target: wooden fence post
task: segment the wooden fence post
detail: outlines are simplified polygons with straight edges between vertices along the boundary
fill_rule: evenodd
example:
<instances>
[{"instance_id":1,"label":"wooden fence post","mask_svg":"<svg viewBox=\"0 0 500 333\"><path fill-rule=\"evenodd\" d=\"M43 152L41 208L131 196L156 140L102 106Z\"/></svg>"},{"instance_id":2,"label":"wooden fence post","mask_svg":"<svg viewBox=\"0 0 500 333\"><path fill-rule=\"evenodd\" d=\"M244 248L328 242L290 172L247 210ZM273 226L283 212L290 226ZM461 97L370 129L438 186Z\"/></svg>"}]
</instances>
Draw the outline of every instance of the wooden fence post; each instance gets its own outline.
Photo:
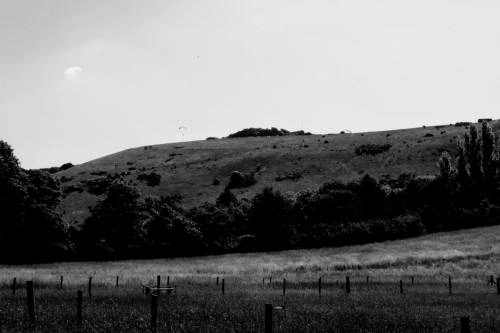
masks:
<instances>
[{"instance_id":1,"label":"wooden fence post","mask_svg":"<svg viewBox=\"0 0 500 333\"><path fill-rule=\"evenodd\" d=\"M219 276L217 276L216 279L216 284L218 287L219 283Z\"/></svg>"},{"instance_id":2,"label":"wooden fence post","mask_svg":"<svg viewBox=\"0 0 500 333\"><path fill-rule=\"evenodd\" d=\"M78 290L77 293L77 323L80 324L82 323L82 310L83 292L80 290Z\"/></svg>"},{"instance_id":3,"label":"wooden fence post","mask_svg":"<svg viewBox=\"0 0 500 333\"><path fill-rule=\"evenodd\" d=\"M470 333L470 322L468 317L462 317L460 318L461 326L461 333Z\"/></svg>"},{"instance_id":4,"label":"wooden fence post","mask_svg":"<svg viewBox=\"0 0 500 333\"><path fill-rule=\"evenodd\" d=\"M272 304L265 304L265 333L272 333L273 331L273 317L272 319L273 313L273 308Z\"/></svg>"},{"instance_id":5,"label":"wooden fence post","mask_svg":"<svg viewBox=\"0 0 500 333\"><path fill-rule=\"evenodd\" d=\"M283 282L283 287L282 285L283 289L283 296L287 295L286 294L286 280L284 277Z\"/></svg>"},{"instance_id":6,"label":"wooden fence post","mask_svg":"<svg viewBox=\"0 0 500 333\"><path fill-rule=\"evenodd\" d=\"M12 294L15 295L16 291L16 279L14 276L12 284Z\"/></svg>"},{"instance_id":7,"label":"wooden fence post","mask_svg":"<svg viewBox=\"0 0 500 333\"><path fill-rule=\"evenodd\" d=\"M321 296L322 286L322 277L319 277L318 282L318 290L319 296Z\"/></svg>"},{"instance_id":8,"label":"wooden fence post","mask_svg":"<svg viewBox=\"0 0 500 333\"><path fill-rule=\"evenodd\" d=\"M221 290L223 296L225 293L225 280L223 277L221 285Z\"/></svg>"},{"instance_id":9,"label":"wooden fence post","mask_svg":"<svg viewBox=\"0 0 500 333\"><path fill-rule=\"evenodd\" d=\"M346 293L349 294L350 292L350 280L348 276L346 278L346 285L345 283Z\"/></svg>"},{"instance_id":10,"label":"wooden fence post","mask_svg":"<svg viewBox=\"0 0 500 333\"><path fill-rule=\"evenodd\" d=\"M489 281L489 285L493 286L495 284L494 281L494 276L492 275L490 275Z\"/></svg>"},{"instance_id":11,"label":"wooden fence post","mask_svg":"<svg viewBox=\"0 0 500 333\"><path fill-rule=\"evenodd\" d=\"M62 289L63 289L63 281L64 279L62 275L61 274L60 279L59 288Z\"/></svg>"},{"instance_id":12,"label":"wooden fence post","mask_svg":"<svg viewBox=\"0 0 500 333\"><path fill-rule=\"evenodd\" d=\"M414 278L412 275L411 280L411 284L414 285Z\"/></svg>"},{"instance_id":13,"label":"wooden fence post","mask_svg":"<svg viewBox=\"0 0 500 333\"><path fill-rule=\"evenodd\" d=\"M170 277L168 274L167 279L167 286L170 286Z\"/></svg>"},{"instance_id":14,"label":"wooden fence post","mask_svg":"<svg viewBox=\"0 0 500 333\"><path fill-rule=\"evenodd\" d=\"M157 324L158 306L158 297L156 294L152 294L151 297L151 330L152 332L156 332L157 328Z\"/></svg>"},{"instance_id":15,"label":"wooden fence post","mask_svg":"<svg viewBox=\"0 0 500 333\"><path fill-rule=\"evenodd\" d=\"M272 277L269 277L269 283L271 286L272 282Z\"/></svg>"},{"instance_id":16,"label":"wooden fence post","mask_svg":"<svg viewBox=\"0 0 500 333\"><path fill-rule=\"evenodd\" d=\"M26 281L26 288L27 294L26 292L27 298L28 316L31 321L35 321L35 314L34 295L34 290L33 281Z\"/></svg>"},{"instance_id":17,"label":"wooden fence post","mask_svg":"<svg viewBox=\"0 0 500 333\"><path fill-rule=\"evenodd\" d=\"M448 281L449 292L450 296L452 293L452 282L451 277L450 275Z\"/></svg>"},{"instance_id":18,"label":"wooden fence post","mask_svg":"<svg viewBox=\"0 0 500 333\"><path fill-rule=\"evenodd\" d=\"M92 296L92 277L89 277L88 286L88 296L90 300Z\"/></svg>"},{"instance_id":19,"label":"wooden fence post","mask_svg":"<svg viewBox=\"0 0 500 333\"><path fill-rule=\"evenodd\" d=\"M159 274L157 277L157 288L160 288L161 286L161 277Z\"/></svg>"},{"instance_id":20,"label":"wooden fence post","mask_svg":"<svg viewBox=\"0 0 500 333\"><path fill-rule=\"evenodd\" d=\"M116 276L116 287L120 286L119 285L119 276Z\"/></svg>"},{"instance_id":21,"label":"wooden fence post","mask_svg":"<svg viewBox=\"0 0 500 333\"><path fill-rule=\"evenodd\" d=\"M497 294L500 295L500 279L498 276L496 280L497 286Z\"/></svg>"}]
</instances>

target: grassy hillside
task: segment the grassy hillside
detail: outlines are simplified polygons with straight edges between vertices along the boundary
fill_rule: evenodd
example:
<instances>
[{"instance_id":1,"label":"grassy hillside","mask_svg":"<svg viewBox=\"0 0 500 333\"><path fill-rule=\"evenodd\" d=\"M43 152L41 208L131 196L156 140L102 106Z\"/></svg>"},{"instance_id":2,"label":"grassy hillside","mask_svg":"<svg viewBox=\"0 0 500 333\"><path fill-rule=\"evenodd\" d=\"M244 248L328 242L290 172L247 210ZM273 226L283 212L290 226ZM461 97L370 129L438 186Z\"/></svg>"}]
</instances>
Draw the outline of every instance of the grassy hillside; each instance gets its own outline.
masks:
<instances>
[{"instance_id":1,"label":"grassy hillside","mask_svg":"<svg viewBox=\"0 0 500 333\"><path fill-rule=\"evenodd\" d=\"M89 193L90 184L101 181L107 177L120 175L124 179L133 183L143 195L161 195L182 194L184 204L188 207L215 200L227 184L232 171L254 172L257 182L254 186L233 191L240 197L250 197L263 188L270 185L284 192L315 188L327 181L334 179L344 181L356 179L366 172L379 178L396 177L405 172L423 176L437 174L436 161L443 150L455 151L456 137L464 134L466 129L461 126L434 126L432 127L365 133L295 136L239 138L173 143L130 149L82 164L58 173L66 193L60 208L67 222L81 222L88 214L88 207L94 205L101 193ZM365 144L388 144L392 146L388 151L375 155L355 155L355 148ZM143 181L137 179L139 175L153 172L162 176L158 186L149 186ZM492 126L498 133L500 126L500 121L495 121ZM291 174L296 175L294 179L286 178Z\"/></svg>"}]
</instances>

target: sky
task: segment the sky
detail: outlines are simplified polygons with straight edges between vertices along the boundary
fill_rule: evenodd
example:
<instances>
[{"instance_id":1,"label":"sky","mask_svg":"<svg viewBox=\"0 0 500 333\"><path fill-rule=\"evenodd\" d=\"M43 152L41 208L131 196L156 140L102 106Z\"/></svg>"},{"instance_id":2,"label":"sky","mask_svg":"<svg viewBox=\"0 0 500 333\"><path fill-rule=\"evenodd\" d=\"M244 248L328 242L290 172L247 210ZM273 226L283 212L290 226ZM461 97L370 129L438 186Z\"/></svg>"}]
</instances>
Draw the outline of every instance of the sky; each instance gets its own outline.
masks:
<instances>
[{"instance_id":1,"label":"sky","mask_svg":"<svg viewBox=\"0 0 500 333\"><path fill-rule=\"evenodd\" d=\"M204 139L209 136L221 137L247 127L274 127L318 133L336 133L342 130L367 131L415 127L475 120L479 118L500 118L500 2L493 0L272 0L85 0L0 0L0 139L11 144L24 169L57 166L67 162L78 164L125 149L145 145Z\"/></svg>"}]
</instances>

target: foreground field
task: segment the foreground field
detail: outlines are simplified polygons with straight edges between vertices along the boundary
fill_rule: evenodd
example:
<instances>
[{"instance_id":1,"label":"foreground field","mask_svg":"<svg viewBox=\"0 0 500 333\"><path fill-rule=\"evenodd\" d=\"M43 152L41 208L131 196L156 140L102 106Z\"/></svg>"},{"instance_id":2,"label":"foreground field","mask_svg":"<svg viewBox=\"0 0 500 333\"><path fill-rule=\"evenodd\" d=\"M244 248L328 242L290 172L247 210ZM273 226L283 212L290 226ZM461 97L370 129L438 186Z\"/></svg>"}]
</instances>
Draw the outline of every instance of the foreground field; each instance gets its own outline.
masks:
<instances>
[{"instance_id":1,"label":"foreground field","mask_svg":"<svg viewBox=\"0 0 500 333\"><path fill-rule=\"evenodd\" d=\"M355 280L350 295L346 294L341 283L328 283L320 298L314 284L291 284L286 297L281 297L281 283L275 283L271 286L227 284L226 292L223 296L214 283L191 283L187 281L177 281L178 295L162 295L159 299L158 332L264 332L264 304L285 305L285 311L275 311L274 322L275 332L458 332L460 328L460 316L470 317L472 332L498 332L500 328L500 296L496 294L495 288L476 283L462 283L454 285L454 293L449 296L446 283L428 283L416 281L413 287L407 280L405 294L399 294L398 283L367 283L361 280ZM76 288L66 288L60 291L56 287L36 289L37 321L31 324L26 317L24 291L13 297L9 289L1 291L2 300L0 328L2 332L147 332L150 326L149 297L141 294L140 287L131 285L121 287L101 286L94 288L92 299L84 297L83 322L79 328L76 322Z\"/></svg>"},{"instance_id":2,"label":"foreground field","mask_svg":"<svg viewBox=\"0 0 500 333\"><path fill-rule=\"evenodd\" d=\"M488 277L500 271L500 227L488 227L433 235L407 240L332 249L323 249L156 260L91 263L69 263L26 266L0 266L2 286L0 293L0 332L72 332L78 329L84 332L143 332L149 329L149 297L142 294L141 284L154 284L157 275L161 275L164 282L168 276L177 289L176 295L161 296L159 304L159 332L263 332L264 322L264 302L287 306L275 314L275 332L458 332L461 315L470 317L473 332L500 332L500 298L495 287L487 284ZM12 296L11 285L14 276L21 289L25 280L34 280L37 315L37 321L33 324L26 320L25 290L20 289ZM76 290L84 291L84 320L81 327L76 326ZM87 296L87 282L91 275L93 279L92 298ZM345 276L351 279L351 293L347 295L345 289ZM286 298L282 296L282 278L287 278ZM448 294L448 277L452 277L452 295ZM322 294L318 293L318 277L322 277ZM60 276L64 276L64 288L59 290ZM225 281L225 295L221 293L222 277ZM120 277L120 287L115 286L116 275ZM403 281L403 294L400 293L399 280ZM217 276L221 282L216 285Z\"/></svg>"}]
</instances>

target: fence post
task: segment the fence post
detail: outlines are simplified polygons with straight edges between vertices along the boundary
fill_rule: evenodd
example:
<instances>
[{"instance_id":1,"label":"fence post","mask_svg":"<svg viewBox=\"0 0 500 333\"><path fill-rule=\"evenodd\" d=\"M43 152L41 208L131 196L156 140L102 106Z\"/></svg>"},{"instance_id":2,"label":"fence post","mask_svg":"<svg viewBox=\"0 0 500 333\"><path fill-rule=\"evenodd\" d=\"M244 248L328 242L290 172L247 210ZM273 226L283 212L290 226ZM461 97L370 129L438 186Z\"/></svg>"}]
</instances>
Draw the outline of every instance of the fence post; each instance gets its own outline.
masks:
<instances>
[{"instance_id":1,"label":"fence post","mask_svg":"<svg viewBox=\"0 0 500 333\"><path fill-rule=\"evenodd\" d=\"M34 296L34 290L33 281L26 281L27 301L28 312L28 316L31 321L35 321L35 315Z\"/></svg>"},{"instance_id":2,"label":"fence post","mask_svg":"<svg viewBox=\"0 0 500 333\"><path fill-rule=\"evenodd\" d=\"M414 285L414 278L412 275L411 280L411 284Z\"/></svg>"},{"instance_id":3,"label":"fence post","mask_svg":"<svg viewBox=\"0 0 500 333\"><path fill-rule=\"evenodd\" d=\"M62 289L63 289L63 279L64 279L62 275L60 277L60 281L59 288Z\"/></svg>"},{"instance_id":4,"label":"fence post","mask_svg":"<svg viewBox=\"0 0 500 333\"><path fill-rule=\"evenodd\" d=\"M500 295L500 279L498 276L496 280L497 286L497 294Z\"/></svg>"},{"instance_id":5,"label":"fence post","mask_svg":"<svg viewBox=\"0 0 500 333\"><path fill-rule=\"evenodd\" d=\"M158 296L154 294L152 294L151 299L151 330L152 332L156 332L157 328L157 324L158 304Z\"/></svg>"},{"instance_id":6,"label":"fence post","mask_svg":"<svg viewBox=\"0 0 500 333\"><path fill-rule=\"evenodd\" d=\"M286 280L284 277L283 282L283 296L287 295L286 294Z\"/></svg>"},{"instance_id":7,"label":"fence post","mask_svg":"<svg viewBox=\"0 0 500 333\"><path fill-rule=\"evenodd\" d=\"M489 281L489 285L493 286L494 284L494 276L492 275L490 275Z\"/></svg>"},{"instance_id":8,"label":"fence post","mask_svg":"<svg viewBox=\"0 0 500 333\"><path fill-rule=\"evenodd\" d=\"M170 286L170 277L168 274L167 279L167 286Z\"/></svg>"},{"instance_id":9,"label":"fence post","mask_svg":"<svg viewBox=\"0 0 500 333\"><path fill-rule=\"evenodd\" d=\"M449 292L450 296L452 293L452 282L451 277L450 275L448 281Z\"/></svg>"},{"instance_id":10,"label":"fence post","mask_svg":"<svg viewBox=\"0 0 500 333\"><path fill-rule=\"evenodd\" d=\"M225 280L223 277L221 285L221 290L223 296L225 293Z\"/></svg>"},{"instance_id":11,"label":"fence post","mask_svg":"<svg viewBox=\"0 0 500 333\"><path fill-rule=\"evenodd\" d=\"M460 318L461 326L461 333L470 333L470 322L468 317L462 317Z\"/></svg>"},{"instance_id":12,"label":"fence post","mask_svg":"<svg viewBox=\"0 0 500 333\"><path fill-rule=\"evenodd\" d=\"M319 277L318 282L318 290L319 296L321 296L322 286L322 277Z\"/></svg>"},{"instance_id":13,"label":"fence post","mask_svg":"<svg viewBox=\"0 0 500 333\"><path fill-rule=\"evenodd\" d=\"M265 304L265 333L272 333L273 331L273 317L272 319L273 313L273 308L272 304Z\"/></svg>"},{"instance_id":14,"label":"fence post","mask_svg":"<svg viewBox=\"0 0 500 333\"><path fill-rule=\"evenodd\" d=\"M161 286L161 277L159 274L157 277L157 288L160 288Z\"/></svg>"},{"instance_id":15,"label":"fence post","mask_svg":"<svg viewBox=\"0 0 500 333\"><path fill-rule=\"evenodd\" d=\"M216 279L216 284L218 287L219 283L219 276L217 276Z\"/></svg>"},{"instance_id":16,"label":"fence post","mask_svg":"<svg viewBox=\"0 0 500 333\"><path fill-rule=\"evenodd\" d=\"M369 277L367 274L366 279L366 284L369 284Z\"/></svg>"},{"instance_id":17,"label":"fence post","mask_svg":"<svg viewBox=\"0 0 500 333\"><path fill-rule=\"evenodd\" d=\"M92 296L92 277L89 277L88 286L88 296L90 300Z\"/></svg>"},{"instance_id":18,"label":"fence post","mask_svg":"<svg viewBox=\"0 0 500 333\"><path fill-rule=\"evenodd\" d=\"M13 278L12 289L12 294L15 295L16 291L16 278Z\"/></svg>"},{"instance_id":19,"label":"fence post","mask_svg":"<svg viewBox=\"0 0 500 333\"><path fill-rule=\"evenodd\" d=\"M116 276L116 287L120 286L119 285L119 276Z\"/></svg>"},{"instance_id":20,"label":"fence post","mask_svg":"<svg viewBox=\"0 0 500 333\"><path fill-rule=\"evenodd\" d=\"M400 294L403 294L404 293L403 288L403 282L401 279L399 284L400 288Z\"/></svg>"},{"instance_id":21,"label":"fence post","mask_svg":"<svg viewBox=\"0 0 500 333\"><path fill-rule=\"evenodd\" d=\"M349 294L350 292L350 280L348 276L346 278L346 286L345 284L346 289L346 293Z\"/></svg>"},{"instance_id":22,"label":"fence post","mask_svg":"<svg viewBox=\"0 0 500 333\"><path fill-rule=\"evenodd\" d=\"M83 292L80 290L78 290L77 293L77 323L80 324L82 323L82 306Z\"/></svg>"},{"instance_id":23,"label":"fence post","mask_svg":"<svg viewBox=\"0 0 500 333\"><path fill-rule=\"evenodd\" d=\"M271 286L272 282L272 277L269 277L269 283Z\"/></svg>"}]
</instances>

